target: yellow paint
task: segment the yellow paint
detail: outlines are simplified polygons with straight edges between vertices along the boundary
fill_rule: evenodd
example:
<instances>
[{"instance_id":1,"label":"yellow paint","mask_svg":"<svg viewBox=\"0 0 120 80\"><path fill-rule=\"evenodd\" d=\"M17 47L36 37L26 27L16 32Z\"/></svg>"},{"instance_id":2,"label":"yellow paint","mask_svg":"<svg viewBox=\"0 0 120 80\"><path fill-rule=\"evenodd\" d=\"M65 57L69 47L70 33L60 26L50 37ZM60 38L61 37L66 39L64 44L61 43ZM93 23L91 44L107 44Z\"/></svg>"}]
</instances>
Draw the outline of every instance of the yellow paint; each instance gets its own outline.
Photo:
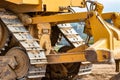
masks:
<instances>
[{"instance_id":1,"label":"yellow paint","mask_svg":"<svg viewBox=\"0 0 120 80\"><path fill-rule=\"evenodd\" d=\"M59 11L59 7L68 7L66 6L70 5L70 0L43 0L43 3L41 4L46 5L46 10L49 11Z\"/></svg>"},{"instance_id":2,"label":"yellow paint","mask_svg":"<svg viewBox=\"0 0 120 80\"><path fill-rule=\"evenodd\" d=\"M101 39L105 39L104 38L107 40L106 45L107 43L107 48L111 50L113 50L113 35L111 31L105 23L101 16L98 16L98 13L94 12L90 14L94 15L88 19L90 23L89 25L90 25L93 37L94 37L94 40L95 42Z\"/></svg>"},{"instance_id":3,"label":"yellow paint","mask_svg":"<svg viewBox=\"0 0 120 80\"><path fill-rule=\"evenodd\" d=\"M65 7L63 8L70 6L79 6L84 5L80 3L84 1L82 0L41 0L44 2L41 4L46 5L46 10L49 11L60 11L60 7Z\"/></svg>"},{"instance_id":4,"label":"yellow paint","mask_svg":"<svg viewBox=\"0 0 120 80\"><path fill-rule=\"evenodd\" d=\"M82 3L84 3L84 0L4 0L15 4L23 4L27 5L25 4L30 5L41 5L42 9L39 11L44 11L45 10L49 12L55 12L66 11L68 10L61 10L61 6L63 8L67 8L69 6L78 6L83 7L86 5Z\"/></svg>"},{"instance_id":5,"label":"yellow paint","mask_svg":"<svg viewBox=\"0 0 120 80\"><path fill-rule=\"evenodd\" d=\"M85 2L84 1L86 0L71 0L72 4L71 2L71 6L76 6L85 7Z\"/></svg>"},{"instance_id":6,"label":"yellow paint","mask_svg":"<svg viewBox=\"0 0 120 80\"><path fill-rule=\"evenodd\" d=\"M114 25L119 28L119 21L120 19L119 14L115 13L117 14L109 13L105 14L101 14L103 9L103 8L102 4L97 3L96 6L95 11L91 12L89 16L88 12L75 13L71 14L61 14L45 16L41 16L33 17L32 20L33 20L32 24L38 24L37 26L39 26L39 30L43 30L41 29L46 28L50 30L50 25L46 25L48 26L44 27L43 24L39 24L40 23L60 23L71 22L83 20L86 18L86 33L89 33L89 35L93 36L95 43L90 47L86 49L85 46L81 46L68 51L69 52L79 52L84 51L89 49L92 50L93 48L96 53L98 61L103 61L105 60L103 56L105 54L107 59L109 56L109 51L108 53L107 50L112 51L117 54L115 56L119 53L120 41L120 31L116 28L112 28L114 27L106 23L103 19L109 19L107 18L113 19ZM69 6L80 6L84 7L86 5L82 4L84 0L4 0L10 2L11 2L9 8L10 6L10 10L16 11L17 10L24 12L24 11L29 12L43 11L46 10L46 12L58 12L62 11L61 8L67 9L66 8ZM40 45L41 43L42 47L46 49L47 53L50 53L51 48L50 41L50 34L39 34L38 36L40 40ZM68 57L70 57L74 56L74 58L76 57L78 61L80 57L82 62L82 60L86 60L84 53L80 55L79 56L79 57L72 55L68 55L68 54L61 57L61 55L58 57L60 57L59 60L62 61L72 61L72 59ZM23 4L21 5L15 5L17 4ZM27 4L31 4L33 6L31 6ZM88 19L87 15L88 13L89 17ZM15 3L16 4L11 4L11 3ZM38 5L39 3L39 7ZM42 32L38 32L40 33ZM104 51L105 49L106 51ZM119 58L118 56L117 58ZM3 2L4 4L4 1ZM38 6L35 6L36 5ZM13 10L14 9L16 10Z\"/></svg>"},{"instance_id":7,"label":"yellow paint","mask_svg":"<svg viewBox=\"0 0 120 80\"><path fill-rule=\"evenodd\" d=\"M11 2L17 4L33 4L34 5L39 4L39 0L7 0L5 1Z\"/></svg>"},{"instance_id":8,"label":"yellow paint","mask_svg":"<svg viewBox=\"0 0 120 80\"><path fill-rule=\"evenodd\" d=\"M59 23L72 22L77 22L81 20L84 20L87 16L87 12L80 12L80 13L66 14L61 14L46 16L37 16L32 18L32 24L45 23Z\"/></svg>"},{"instance_id":9,"label":"yellow paint","mask_svg":"<svg viewBox=\"0 0 120 80\"><path fill-rule=\"evenodd\" d=\"M51 42L50 37L51 31L51 27L49 23L42 23L37 25L38 31L39 44L40 44L43 49L45 49L46 53L46 55L50 54L51 48Z\"/></svg>"}]
</instances>

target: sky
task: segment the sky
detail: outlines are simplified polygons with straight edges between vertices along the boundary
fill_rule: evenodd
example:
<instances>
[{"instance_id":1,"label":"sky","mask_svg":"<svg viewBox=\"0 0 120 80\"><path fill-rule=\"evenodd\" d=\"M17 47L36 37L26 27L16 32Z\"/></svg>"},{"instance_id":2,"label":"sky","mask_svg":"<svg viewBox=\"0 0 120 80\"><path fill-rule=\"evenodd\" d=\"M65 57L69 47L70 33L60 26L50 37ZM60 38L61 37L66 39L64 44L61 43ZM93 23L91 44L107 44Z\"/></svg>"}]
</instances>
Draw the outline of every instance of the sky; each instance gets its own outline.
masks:
<instances>
[{"instance_id":1,"label":"sky","mask_svg":"<svg viewBox=\"0 0 120 80\"><path fill-rule=\"evenodd\" d=\"M107 12L120 12L120 0L95 0L103 4L104 6L104 10L102 11Z\"/></svg>"}]
</instances>

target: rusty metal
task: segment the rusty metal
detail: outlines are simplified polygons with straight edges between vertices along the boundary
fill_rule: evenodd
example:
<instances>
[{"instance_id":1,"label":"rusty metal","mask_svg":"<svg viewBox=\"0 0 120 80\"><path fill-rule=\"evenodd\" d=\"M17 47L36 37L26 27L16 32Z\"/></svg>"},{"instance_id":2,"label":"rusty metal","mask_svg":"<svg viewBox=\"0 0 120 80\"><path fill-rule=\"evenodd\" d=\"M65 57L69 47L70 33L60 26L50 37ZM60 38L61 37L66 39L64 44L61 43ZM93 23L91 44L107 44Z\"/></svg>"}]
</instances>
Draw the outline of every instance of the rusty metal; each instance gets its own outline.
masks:
<instances>
[{"instance_id":1,"label":"rusty metal","mask_svg":"<svg viewBox=\"0 0 120 80\"><path fill-rule=\"evenodd\" d=\"M15 80L17 76L16 77L16 73L12 70L14 69L15 69L15 68L17 64L17 63L14 57L12 56L0 56L0 79L3 80L7 80L12 79L10 80Z\"/></svg>"},{"instance_id":2,"label":"rusty metal","mask_svg":"<svg viewBox=\"0 0 120 80\"><path fill-rule=\"evenodd\" d=\"M11 69L9 65L5 66L2 66L5 68L2 68L2 71L0 75L0 80L16 80L17 77L16 76L15 71L14 73L13 69Z\"/></svg>"},{"instance_id":3,"label":"rusty metal","mask_svg":"<svg viewBox=\"0 0 120 80\"><path fill-rule=\"evenodd\" d=\"M68 52L61 54L53 54L47 55L47 59L49 64L65 63L78 62L89 61L94 63L101 62L109 62L109 61L111 57L110 53L111 55L111 52L107 50L96 50L90 49L92 50L86 50L83 52L84 51L79 52L81 51L77 52L70 52L66 53ZM90 56L92 57L89 57Z\"/></svg>"},{"instance_id":4,"label":"rusty metal","mask_svg":"<svg viewBox=\"0 0 120 80\"><path fill-rule=\"evenodd\" d=\"M86 61L85 57L84 52L79 52L81 53L67 53L55 54L57 55L53 54L47 55L48 63L51 64L63 63L67 63L78 62ZM81 60L81 58L82 58L82 59Z\"/></svg>"},{"instance_id":5,"label":"rusty metal","mask_svg":"<svg viewBox=\"0 0 120 80\"><path fill-rule=\"evenodd\" d=\"M0 66L5 66L7 65L12 66L10 67L14 69L17 64L16 60L15 60L14 56L0 56L0 63L1 65ZM0 70L1 70L1 69L0 68Z\"/></svg>"},{"instance_id":6,"label":"rusty metal","mask_svg":"<svg viewBox=\"0 0 120 80\"><path fill-rule=\"evenodd\" d=\"M18 79L25 76L27 73L30 65L28 56L26 55L25 51L24 51L20 48L15 47L15 48L10 49L6 54L6 56L11 56L15 57L17 63L18 63L14 70L14 71L16 74Z\"/></svg>"}]
</instances>

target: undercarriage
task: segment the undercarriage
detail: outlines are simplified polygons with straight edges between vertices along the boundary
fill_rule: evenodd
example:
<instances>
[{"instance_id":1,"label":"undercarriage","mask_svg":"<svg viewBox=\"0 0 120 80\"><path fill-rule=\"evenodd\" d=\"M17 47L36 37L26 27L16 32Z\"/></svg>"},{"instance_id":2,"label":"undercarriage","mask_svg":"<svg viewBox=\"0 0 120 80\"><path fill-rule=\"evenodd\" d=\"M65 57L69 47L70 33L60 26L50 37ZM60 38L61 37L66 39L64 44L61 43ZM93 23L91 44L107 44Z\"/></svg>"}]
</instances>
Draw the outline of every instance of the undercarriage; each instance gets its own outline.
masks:
<instances>
[{"instance_id":1,"label":"undercarriage","mask_svg":"<svg viewBox=\"0 0 120 80\"><path fill-rule=\"evenodd\" d=\"M58 2L48 0L36 1L31 0L30 2L27 0L20 0L16 1L12 0L2 0L0 3L0 80L38 80L36 79L43 80L75 80L79 76L89 74L91 73L92 65L91 63L102 63L100 62L110 63L114 58L116 63L116 71L119 71L119 58L120 60L119 52L119 48L120 38L119 34L120 32L117 28L112 26L117 26L119 29L119 24L116 23L120 22L118 18L113 19L114 24L109 23L105 21L114 16L120 17L116 14L106 16L106 14L102 14L103 5L97 2L91 1L80 0L76 0L77 2L72 1L74 0L68 0L63 3L64 0L57 0ZM70 22L84 22L84 33L86 33L88 37L87 37L86 41L82 39L78 33L74 29ZM54 47L60 42L62 37L70 44L63 46L56 51ZM73 6L78 6L82 8L87 7L88 12L82 12L76 13L71 7ZM89 44L90 38L93 38L94 40L92 44ZM90 3L90 10L88 7L87 3Z\"/></svg>"}]
</instances>

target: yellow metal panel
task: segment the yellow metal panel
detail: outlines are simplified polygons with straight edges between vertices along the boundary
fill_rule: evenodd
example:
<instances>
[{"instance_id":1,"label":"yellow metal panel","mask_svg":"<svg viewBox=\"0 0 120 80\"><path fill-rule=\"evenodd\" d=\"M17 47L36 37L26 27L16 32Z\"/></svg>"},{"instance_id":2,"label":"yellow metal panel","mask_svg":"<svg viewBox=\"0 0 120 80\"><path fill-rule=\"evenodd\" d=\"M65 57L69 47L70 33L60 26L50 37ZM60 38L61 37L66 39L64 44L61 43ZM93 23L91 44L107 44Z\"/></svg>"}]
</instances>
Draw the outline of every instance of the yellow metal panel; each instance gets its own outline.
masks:
<instances>
[{"instance_id":1,"label":"yellow metal panel","mask_svg":"<svg viewBox=\"0 0 120 80\"><path fill-rule=\"evenodd\" d=\"M112 13L102 13L102 15L101 15L103 19L107 20L108 19L112 19L112 17L114 13L115 12L110 12Z\"/></svg>"},{"instance_id":2,"label":"yellow metal panel","mask_svg":"<svg viewBox=\"0 0 120 80\"><path fill-rule=\"evenodd\" d=\"M11 2L17 4L39 4L40 3L39 0L7 0L5 1Z\"/></svg>"},{"instance_id":3,"label":"yellow metal panel","mask_svg":"<svg viewBox=\"0 0 120 80\"><path fill-rule=\"evenodd\" d=\"M113 35L111 31L107 25L106 25L104 21L101 17L102 16L98 16L95 12L93 12L93 16L89 19L91 28L92 30L92 32L94 39L95 42L101 39L107 38L105 39L107 39L107 43L106 44L108 45L108 49L113 50L113 43L112 45L113 41ZM97 15L97 16L96 17L96 15ZM96 24L93 24L94 23Z\"/></svg>"},{"instance_id":4,"label":"yellow metal panel","mask_svg":"<svg viewBox=\"0 0 120 80\"><path fill-rule=\"evenodd\" d=\"M97 58L98 61L100 62L104 62L104 61L108 62L111 57L110 54L111 56L111 52L108 50L103 49L99 50L100 49L96 50Z\"/></svg>"},{"instance_id":5,"label":"yellow metal panel","mask_svg":"<svg viewBox=\"0 0 120 80\"><path fill-rule=\"evenodd\" d=\"M0 7L4 7L5 8L13 11L14 12L18 13L31 12L41 11L42 9L42 4L37 5L33 5L21 4L19 5L15 4L2 0L0 0Z\"/></svg>"},{"instance_id":6,"label":"yellow metal panel","mask_svg":"<svg viewBox=\"0 0 120 80\"><path fill-rule=\"evenodd\" d=\"M70 5L70 0L43 0L43 5L46 5L46 10L49 11L59 11L59 7L62 7L60 6L64 7L68 7L66 6Z\"/></svg>"},{"instance_id":7,"label":"yellow metal panel","mask_svg":"<svg viewBox=\"0 0 120 80\"><path fill-rule=\"evenodd\" d=\"M78 6L85 7L84 2L86 0L72 0L71 3L72 1L71 6Z\"/></svg>"},{"instance_id":8,"label":"yellow metal panel","mask_svg":"<svg viewBox=\"0 0 120 80\"><path fill-rule=\"evenodd\" d=\"M62 7L75 6L81 6L81 2L83 2L83 0L45 0L41 1L44 2L41 4L46 5L46 11L60 11L59 8Z\"/></svg>"},{"instance_id":9,"label":"yellow metal panel","mask_svg":"<svg viewBox=\"0 0 120 80\"><path fill-rule=\"evenodd\" d=\"M39 4L39 0L23 0L23 3L26 4Z\"/></svg>"},{"instance_id":10,"label":"yellow metal panel","mask_svg":"<svg viewBox=\"0 0 120 80\"><path fill-rule=\"evenodd\" d=\"M27 9L29 6L30 5L39 5L37 6L43 9L41 9L36 8L36 6L33 8L37 11L41 11L54 12L58 12L63 11L61 12L66 11L64 12L68 11L64 9L67 9L68 6L79 6L83 7L85 5L82 4L84 0L1 0L0 2L3 1L3 2L7 2L16 4L20 4L19 7L21 8L22 6L23 9L27 7L24 7L21 5L27 5L28 6ZM25 11L28 12L31 10L34 11L33 9L29 8L30 9ZM20 12L22 11L17 8L19 11L16 11L19 12L20 10ZM13 7L16 8L16 6ZM4 3L3 5L5 5Z\"/></svg>"}]
</instances>

